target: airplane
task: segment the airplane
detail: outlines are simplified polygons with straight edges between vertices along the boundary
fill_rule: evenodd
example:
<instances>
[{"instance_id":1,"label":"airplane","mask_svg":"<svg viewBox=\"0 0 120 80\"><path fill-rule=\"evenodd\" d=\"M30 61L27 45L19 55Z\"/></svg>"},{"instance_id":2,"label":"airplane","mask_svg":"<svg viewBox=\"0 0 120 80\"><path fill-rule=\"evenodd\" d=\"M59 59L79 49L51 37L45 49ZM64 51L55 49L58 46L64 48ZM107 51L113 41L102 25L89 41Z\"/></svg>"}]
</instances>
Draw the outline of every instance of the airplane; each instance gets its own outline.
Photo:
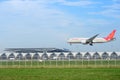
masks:
<instances>
[{"instance_id":1,"label":"airplane","mask_svg":"<svg viewBox=\"0 0 120 80\"><path fill-rule=\"evenodd\" d=\"M87 44L91 46L93 46L93 43L104 43L112 41L115 39L114 37L116 30L114 30L106 37L100 38L96 38L99 34L94 35L93 37L87 38L71 38L67 41L70 45L75 44L81 44L86 45Z\"/></svg>"}]
</instances>

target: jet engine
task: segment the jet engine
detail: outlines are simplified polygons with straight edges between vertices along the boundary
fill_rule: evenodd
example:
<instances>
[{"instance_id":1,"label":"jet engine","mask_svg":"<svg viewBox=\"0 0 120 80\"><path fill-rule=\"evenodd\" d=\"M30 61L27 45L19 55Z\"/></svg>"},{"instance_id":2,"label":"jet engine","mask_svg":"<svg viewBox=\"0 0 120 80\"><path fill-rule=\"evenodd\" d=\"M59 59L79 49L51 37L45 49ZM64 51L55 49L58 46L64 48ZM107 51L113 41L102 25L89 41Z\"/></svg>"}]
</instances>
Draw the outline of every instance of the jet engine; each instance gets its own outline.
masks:
<instances>
[{"instance_id":1,"label":"jet engine","mask_svg":"<svg viewBox=\"0 0 120 80\"><path fill-rule=\"evenodd\" d=\"M83 44L86 44L87 43L86 40L81 40L82 45Z\"/></svg>"}]
</instances>

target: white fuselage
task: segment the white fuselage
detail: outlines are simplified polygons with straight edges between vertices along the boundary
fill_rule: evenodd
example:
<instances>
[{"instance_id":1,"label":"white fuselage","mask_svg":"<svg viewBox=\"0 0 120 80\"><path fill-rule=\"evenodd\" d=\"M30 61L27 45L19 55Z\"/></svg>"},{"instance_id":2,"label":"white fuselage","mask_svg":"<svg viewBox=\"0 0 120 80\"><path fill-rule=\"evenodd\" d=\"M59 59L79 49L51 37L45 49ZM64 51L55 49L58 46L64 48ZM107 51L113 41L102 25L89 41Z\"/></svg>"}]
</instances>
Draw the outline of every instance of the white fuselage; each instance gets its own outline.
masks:
<instances>
[{"instance_id":1,"label":"white fuselage","mask_svg":"<svg viewBox=\"0 0 120 80\"><path fill-rule=\"evenodd\" d=\"M72 44L77 43L81 43L86 44L86 41L89 39L87 38L72 38L68 40L68 43ZM91 42L96 43L101 43L108 42L106 39L102 38L96 38Z\"/></svg>"},{"instance_id":2,"label":"white fuselage","mask_svg":"<svg viewBox=\"0 0 120 80\"><path fill-rule=\"evenodd\" d=\"M76 43L77 45L77 43L80 44L78 43L84 44L88 44L92 46L94 42L95 43L103 43L111 41L115 39L114 36L114 35L116 31L117 30L113 30L109 35L103 38L98 38L96 37L100 34L97 34L89 38L72 38L67 41L68 43L72 44Z\"/></svg>"}]
</instances>

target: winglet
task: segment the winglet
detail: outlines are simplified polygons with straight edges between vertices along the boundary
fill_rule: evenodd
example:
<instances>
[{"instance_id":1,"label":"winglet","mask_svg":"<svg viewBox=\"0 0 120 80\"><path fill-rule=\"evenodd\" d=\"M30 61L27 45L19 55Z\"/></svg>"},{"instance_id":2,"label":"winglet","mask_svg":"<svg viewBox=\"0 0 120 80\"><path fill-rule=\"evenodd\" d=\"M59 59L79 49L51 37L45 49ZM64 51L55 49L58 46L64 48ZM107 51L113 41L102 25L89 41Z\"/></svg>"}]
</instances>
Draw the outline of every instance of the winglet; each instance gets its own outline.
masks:
<instances>
[{"instance_id":1,"label":"winglet","mask_svg":"<svg viewBox=\"0 0 120 80\"><path fill-rule=\"evenodd\" d=\"M105 40L109 41L113 39L114 39L114 37L116 30L113 30L108 36L104 38Z\"/></svg>"}]
</instances>

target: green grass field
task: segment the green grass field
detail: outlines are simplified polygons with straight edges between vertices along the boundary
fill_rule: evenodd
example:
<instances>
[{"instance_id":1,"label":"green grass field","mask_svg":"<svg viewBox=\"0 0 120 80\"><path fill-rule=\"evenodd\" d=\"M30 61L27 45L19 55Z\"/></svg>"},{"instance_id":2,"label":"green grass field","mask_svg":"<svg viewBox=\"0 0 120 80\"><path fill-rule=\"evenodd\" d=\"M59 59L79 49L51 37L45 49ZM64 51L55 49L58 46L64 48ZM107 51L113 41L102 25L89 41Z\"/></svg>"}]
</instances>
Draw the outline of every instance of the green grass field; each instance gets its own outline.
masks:
<instances>
[{"instance_id":1,"label":"green grass field","mask_svg":"<svg viewBox=\"0 0 120 80\"><path fill-rule=\"evenodd\" d=\"M4 68L1 68L0 71L0 80L119 80L120 78L120 68L6 68L8 69Z\"/></svg>"}]
</instances>

